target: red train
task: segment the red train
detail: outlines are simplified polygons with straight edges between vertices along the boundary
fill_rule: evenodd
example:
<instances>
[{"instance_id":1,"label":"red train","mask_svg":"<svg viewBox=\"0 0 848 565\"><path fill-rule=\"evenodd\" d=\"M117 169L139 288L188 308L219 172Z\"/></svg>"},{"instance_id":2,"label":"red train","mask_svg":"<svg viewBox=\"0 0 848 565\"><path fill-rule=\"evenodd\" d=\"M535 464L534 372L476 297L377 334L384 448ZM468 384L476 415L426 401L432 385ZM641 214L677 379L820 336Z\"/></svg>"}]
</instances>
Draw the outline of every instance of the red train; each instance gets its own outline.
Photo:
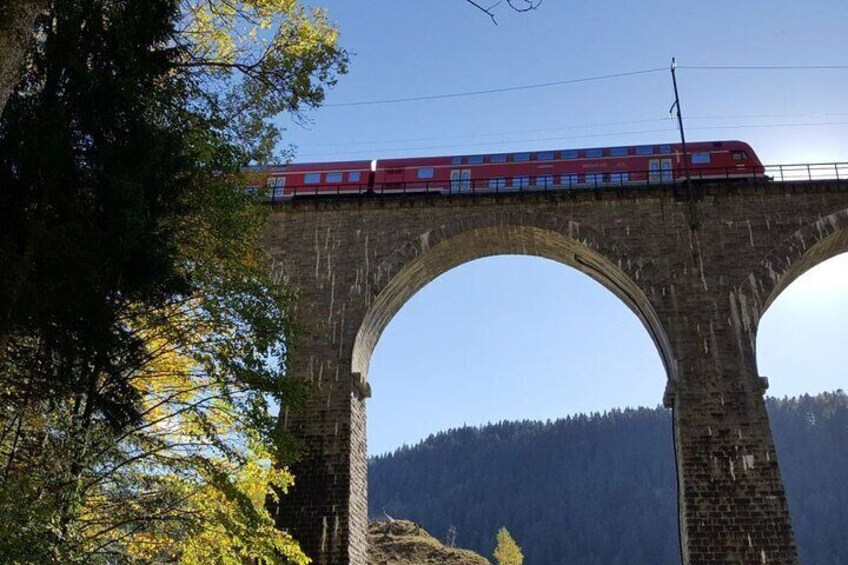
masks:
<instances>
[{"instance_id":1,"label":"red train","mask_svg":"<svg viewBox=\"0 0 848 565\"><path fill-rule=\"evenodd\" d=\"M645 145L452 156L318 163L298 163L285 166L252 168L251 188L256 191L266 190L270 200L283 200L301 197L370 194L432 193L453 194L582 189L604 187L632 187L683 182L686 178L687 170L681 144ZM750 146L742 141L708 141L687 143L689 179L698 180L714 180L764 177L764 167Z\"/></svg>"}]
</instances>

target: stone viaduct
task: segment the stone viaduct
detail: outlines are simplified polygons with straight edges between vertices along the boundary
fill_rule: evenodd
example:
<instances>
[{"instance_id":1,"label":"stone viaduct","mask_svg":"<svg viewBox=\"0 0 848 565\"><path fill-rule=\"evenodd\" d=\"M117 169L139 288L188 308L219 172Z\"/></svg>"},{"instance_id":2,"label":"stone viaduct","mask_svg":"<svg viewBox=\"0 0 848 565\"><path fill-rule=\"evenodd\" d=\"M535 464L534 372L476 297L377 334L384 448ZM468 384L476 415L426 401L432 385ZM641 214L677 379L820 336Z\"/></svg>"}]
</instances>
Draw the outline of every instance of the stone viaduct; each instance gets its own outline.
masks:
<instances>
[{"instance_id":1,"label":"stone viaduct","mask_svg":"<svg viewBox=\"0 0 848 565\"><path fill-rule=\"evenodd\" d=\"M679 195L680 187L443 197L417 196L305 201L276 205L264 240L276 281L299 289L296 318L306 330L290 350L289 375L310 381L313 394L304 409L283 408L281 423L305 441L308 453L294 468L297 483L276 513L279 524L292 532L317 565L364 565L367 559L366 404L370 356L386 324L413 294L445 271L473 259L500 254L527 254L556 260L586 273L620 298L640 319L656 345L668 375L664 403L673 410L679 486L680 529L684 564L798 564L798 557L763 395L769 383L758 373L755 348L758 323L766 309L791 281L817 264L848 249L848 181L780 182L758 182L701 186L694 201Z\"/></svg>"}]
</instances>

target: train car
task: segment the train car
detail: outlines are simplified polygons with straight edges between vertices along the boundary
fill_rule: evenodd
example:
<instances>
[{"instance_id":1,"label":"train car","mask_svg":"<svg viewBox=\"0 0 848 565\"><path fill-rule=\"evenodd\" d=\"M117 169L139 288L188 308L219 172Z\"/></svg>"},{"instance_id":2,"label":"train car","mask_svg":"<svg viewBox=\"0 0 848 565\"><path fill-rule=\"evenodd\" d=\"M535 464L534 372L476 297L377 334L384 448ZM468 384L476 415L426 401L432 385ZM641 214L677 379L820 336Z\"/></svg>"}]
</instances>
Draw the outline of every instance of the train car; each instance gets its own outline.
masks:
<instances>
[{"instance_id":1,"label":"train car","mask_svg":"<svg viewBox=\"0 0 848 565\"><path fill-rule=\"evenodd\" d=\"M249 181L249 190L260 193L270 200L284 200L296 197L313 197L361 194L369 190L373 183L375 161L348 161L346 162L309 163L297 163L281 166L257 167L248 169Z\"/></svg>"},{"instance_id":2,"label":"train car","mask_svg":"<svg viewBox=\"0 0 848 565\"><path fill-rule=\"evenodd\" d=\"M686 179L687 171L681 144L646 145L438 157L380 160L376 169L374 192L381 193L416 192L467 193L549 190L619 186L634 186L681 182ZM762 177L765 170L750 145L739 141L712 141L687 143L689 178L697 181L708 180Z\"/></svg>"},{"instance_id":3,"label":"train car","mask_svg":"<svg viewBox=\"0 0 848 565\"><path fill-rule=\"evenodd\" d=\"M687 177L695 181L719 180L764 177L764 168L750 145L740 141L708 141L687 143L688 165L685 161L681 144L661 144L435 157L407 158L327 163L303 163L265 169L259 173L255 189L263 185L270 200L341 195L373 194L382 195L413 193L463 194L500 192L561 190L606 187L634 187L683 182Z\"/></svg>"}]
</instances>

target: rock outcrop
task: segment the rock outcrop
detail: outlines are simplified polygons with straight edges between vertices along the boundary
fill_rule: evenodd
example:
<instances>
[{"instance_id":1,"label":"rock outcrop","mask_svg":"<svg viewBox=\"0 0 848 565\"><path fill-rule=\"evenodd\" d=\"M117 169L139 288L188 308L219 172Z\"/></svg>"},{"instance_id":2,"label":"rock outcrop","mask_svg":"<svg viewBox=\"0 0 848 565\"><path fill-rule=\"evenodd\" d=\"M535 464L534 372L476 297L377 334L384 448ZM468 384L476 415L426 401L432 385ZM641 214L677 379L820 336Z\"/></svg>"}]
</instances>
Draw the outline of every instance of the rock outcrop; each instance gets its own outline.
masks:
<instances>
[{"instance_id":1,"label":"rock outcrop","mask_svg":"<svg viewBox=\"0 0 848 565\"><path fill-rule=\"evenodd\" d=\"M403 520L372 522L369 527L370 561L371 565L490 565L488 560L469 550L447 547L429 534L421 527L409 521Z\"/></svg>"}]
</instances>

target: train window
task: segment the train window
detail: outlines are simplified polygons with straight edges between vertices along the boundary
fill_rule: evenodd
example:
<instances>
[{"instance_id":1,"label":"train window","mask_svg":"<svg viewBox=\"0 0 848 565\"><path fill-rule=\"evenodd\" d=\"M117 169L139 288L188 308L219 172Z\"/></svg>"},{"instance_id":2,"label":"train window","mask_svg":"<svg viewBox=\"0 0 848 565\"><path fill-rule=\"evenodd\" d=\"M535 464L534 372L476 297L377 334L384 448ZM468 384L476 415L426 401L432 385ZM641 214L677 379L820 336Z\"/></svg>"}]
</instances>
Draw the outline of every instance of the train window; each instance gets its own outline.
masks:
<instances>
[{"instance_id":1,"label":"train window","mask_svg":"<svg viewBox=\"0 0 848 565\"><path fill-rule=\"evenodd\" d=\"M569 187L575 187L579 182L579 176L576 174L570 174L566 175L561 175L561 185Z\"/></svg>"},{"instance_id":2,"label":"train window","mask_svg":"<svg viewBox=\"0 0 848 565\"><path fill-rule=\"evenodd\" d=\"M732 157L734 161L742 161L747 159L747 155L745 151L733 151L732 153Z\"/></svg>"},{"instance_id":3,"label":"train window","mask_svg":"<svg viewBox=\"0 0 848 565\"><path fill-rule=\"evenodd\" d=\"M506 154L496 154L490 156L490 162L493 163L504 163L508 160Z\"/></svg>"},{"instance_id":4,"label":"train window","mask_svg":"<svg viewBox=\"0 0 848 565\"><path fill-rule=\"evenodd\" d=\"M624 156L628 155L629 152L627 147L616 147L610 149L610 156L617 157Z\"/></svg>"},{"instance_id":5,"label":"train window","mask_svg":"<svg viewBox=\"0 0 848 565\"><path fill-rule=\"evenodd\" d=\"M458 165L462 164L462 157L460 156L458 157L453 157L452 160L452 164L454 165Z\"/></svg>"},{"instance_id":6,"label":"train window","mask_svg":"<svg viewBox=\"0 0 848 565\"><path fill-rule=\"evenodd\" d=\"M671 145L663 145L659 146L659 153L664 154L668 154L672 153L672 149Z\"/></svg>"},{"instance_id":7,"label":"train window","mask_svg":"<svg viewBox=\"0 0 848 565\"><path fill-rule=\"evenodd\" d=\"M434 169L431 167L426 167L422 168L419 168L417 172L417 179L429 179L433 178L434 174Z\"/></svg>"},{"instance_id":8,"label":"train window","mask_svg":"<svg viewBox=\"0 0 848 565\"><path fill-rule=\"evenodd\" d=\"M530 176L517 176L512 178L512 187L515 188L530 187Z\"/></svg>"},{"instance_id":9,"label":"train window","mask_svg":"<svg viewBox=\"0 0 848 565\"><path fill-rule=\"evenodd\" d=\"M700 152L698 153L693 153L691 156L691 164L710 164L710 157L711 157L709 152Z\"/></svg>"},{"instance_id":10,"label":"train window","mask_svg":"<svg viewBox=\"0 0 848 565\"><path fill-rule=\"evenodd\" d=\"M351 182L359 182L361 177L361 173L357 171L355 172L349 172L348 175L348 181Z\"/></svg>"},{"instance_id":11,"label":"train window","mask_svg":"<svg viewBox=\"0 0 848 565\"><path fill-rule=\"evenodd\" d=\"M480 155L477 155L473 156L469 156L467 159L467 164L475 165L484 163L484 156Z\"/></svg>"},{"instance_id":12,"label":"train window","mask_svg":"<svg viewBox=\"0 0 848 565\"><path fill-rule=\"evenodd\" d=\"M541 152L537 153L537 160L541 161L552 160L554 159L554 152L550 151L545 151L547 152Z\"/></svg>"},{"instance_id":13,"label":"train window","mask_svg":"<svg viewBox=\"0 0 848 565\"><path fill-rule=\"evenodd\" d=\"M542 187L549 187L554 185L554 175L541 175L536 177L535 185Z\"/></svg>"},{"instance_id":14,"label":"train window","mask_svg":"<svg viewBox=\"0 0 848 565\"><path fill-rule=\"evenodd\" d=\"M654 152L654 147L652 146L636 146L635 151L636 155L652 155Z\"/></svg>"},{"instance_id":15,"label":"train window","mask_svg":"<svg viewBox=\"0 0 848 565\"><path fill-rule=\"evenodd\" d=\"M604 183L604 173L586 173L586 183L592 186L596 186L600 185Z\"/></svg>"},{"instance_id":16,"label":"train window","mask_svg":"<svg viewBox=\"0 0 848 565\"><path fill-rule=\"evenodd\" d=\"M320 173L306 173L304 176L304 184L320 184L321 175Z\"/></svg>"},{"instance_id":17,"label":"train window","mask_svg":"<svg viewBox=\"0 0 848 565\"><path fill-rule=\"evenodd\" d=\"M513 154L513 161L516 162L522 162L529 161L531 157L531 153L517 153Z\"/></svg>"},{"instance_id":18,"label":"train window","mask_svg":"<svg viewBox=\"0 0 848 565\"><path fill-rule=\"evenodd\" d=\"M603 149L587 149L585 152L585 157L590 158L595 158L602 157L604 152Z\"/></svg>"},{"instance_id":19,"label":"train window","mask_svg":"<svg viewBox=\"0 0 848 565\"><path fill-rule=\"evenodd\" d=\"M615 184L622 184L629 181L629 172L614 172L610 174L610 183Z\"/></svg>"},{"instance_id":20,"label":"train window","mask_svg":"<svg viewBox=\"0 0 848 565\"><path fill-rule=\"evenodd\" d=\"M580 153L576 150L567 150L562 152L562 156L561 154L562 159L577 159Z\"/></svg>"},{"instance_id":21,"label":"train window","mask_svg":"<svg viewBox=\"0 0 848 565\"><path fill-rule=\"evenodd\" d=\"M339 172L332 172L326 174L326 183L338 183L342 182L343 178L343 173Z\"/></svg>"},{"instance_id":22,"label":"train window","mask_svg":"<svg viewBox=\"0 0 848 565\"><path fill-rule=\"evenodd\" d=\"M502 189L506 187L506 178L501 177L499 178L490 178L488 181L488 188L493 190Z\"/></svg>"}]
</instances>

